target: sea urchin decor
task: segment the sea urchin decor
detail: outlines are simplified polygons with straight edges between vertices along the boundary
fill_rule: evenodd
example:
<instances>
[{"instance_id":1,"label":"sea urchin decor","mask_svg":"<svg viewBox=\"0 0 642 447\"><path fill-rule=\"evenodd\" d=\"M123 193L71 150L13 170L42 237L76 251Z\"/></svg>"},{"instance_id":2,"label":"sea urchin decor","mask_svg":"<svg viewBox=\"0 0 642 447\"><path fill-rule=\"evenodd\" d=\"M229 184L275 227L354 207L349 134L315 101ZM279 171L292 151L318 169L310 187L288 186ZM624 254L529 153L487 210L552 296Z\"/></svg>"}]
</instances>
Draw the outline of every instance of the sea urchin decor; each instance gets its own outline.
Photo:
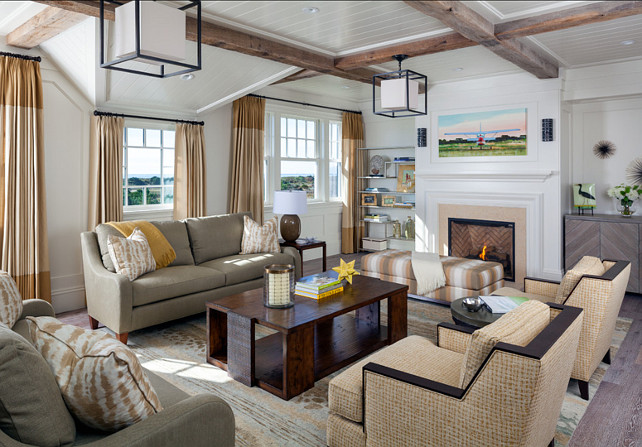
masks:
<instances>
[{"instance_id":1,"label":"sea urchin decor","mask_svg":"<svg viewBox=\"0 0 642 447\"><path fill-rule=\"evenodd\" d=\"M639 157L631 161L626 170L627 182L633 185L638 185L642 186L642 157Z\"/></svg>"},{"instance_id":2,"label":"sea urchin decor","mask_svg":"<svg viewBox=\"0 0 642 447\"><path fill-rule=\"evenodd\" d=\"M611 142L606 140L600 140L594 145L593 150L594 153L597 158L604 159L610 158L615 153L616 149L615 145Z\"/></svg>"}]
</instances>

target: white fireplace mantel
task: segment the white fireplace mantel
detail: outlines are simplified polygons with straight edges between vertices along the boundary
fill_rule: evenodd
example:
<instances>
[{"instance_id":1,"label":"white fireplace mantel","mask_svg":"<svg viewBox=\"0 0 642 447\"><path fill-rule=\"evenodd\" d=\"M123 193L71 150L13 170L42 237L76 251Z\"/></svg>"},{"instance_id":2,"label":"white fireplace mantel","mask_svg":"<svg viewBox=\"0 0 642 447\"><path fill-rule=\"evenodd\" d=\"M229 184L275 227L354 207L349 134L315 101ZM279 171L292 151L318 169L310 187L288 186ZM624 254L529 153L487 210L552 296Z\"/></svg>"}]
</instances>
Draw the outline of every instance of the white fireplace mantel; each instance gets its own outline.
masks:
<instances>
[{"instance_id":1,"label":"white fireplace mantel","mask_svg":"<svg viewBox=\"0 0 642 447\"><path fill-rule=\"evenodd\" d=\"M468 181L490 181L495 182L499 181L516 182L543 182L554 175L558 175L559 171L547 170L514 170L505 172L483 172L479 171L471 172L472 171L448 172L416 171L416 177L428 180L445 180Z\"/></svg>"}]
</instances>

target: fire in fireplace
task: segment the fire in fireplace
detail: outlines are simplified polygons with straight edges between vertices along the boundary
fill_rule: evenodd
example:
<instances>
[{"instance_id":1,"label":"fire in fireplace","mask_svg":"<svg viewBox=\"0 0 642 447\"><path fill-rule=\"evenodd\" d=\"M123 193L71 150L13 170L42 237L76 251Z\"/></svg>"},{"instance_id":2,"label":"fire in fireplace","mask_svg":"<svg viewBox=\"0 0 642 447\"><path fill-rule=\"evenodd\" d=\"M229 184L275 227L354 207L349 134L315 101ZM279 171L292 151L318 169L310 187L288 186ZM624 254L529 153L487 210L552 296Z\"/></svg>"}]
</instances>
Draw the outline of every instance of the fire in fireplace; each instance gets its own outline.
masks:
<instances>
[{"instance_id":1,"label":"fire in fireplace","mask_svg":"<svg viewBox=\"0 0 642 447\"><path fill-rule=\"evenodd\" d=\"M508 281L515 281L515 257L514 222L448 218L448 248L449 256L452 256L498 262L504 267L504 279Z\"/></svg>"}]
</instances>

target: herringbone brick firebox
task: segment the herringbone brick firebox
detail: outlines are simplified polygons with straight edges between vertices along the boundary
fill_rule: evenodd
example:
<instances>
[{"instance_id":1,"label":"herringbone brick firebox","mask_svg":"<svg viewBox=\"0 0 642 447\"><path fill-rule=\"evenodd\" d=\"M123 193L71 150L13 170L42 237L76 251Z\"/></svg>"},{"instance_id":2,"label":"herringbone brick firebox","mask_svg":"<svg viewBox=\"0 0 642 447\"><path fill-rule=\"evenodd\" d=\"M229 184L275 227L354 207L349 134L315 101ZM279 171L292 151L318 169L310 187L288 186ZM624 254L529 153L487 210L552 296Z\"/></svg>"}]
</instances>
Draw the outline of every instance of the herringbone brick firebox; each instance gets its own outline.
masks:
<instances>
[{"instance_id":1,"label":"herringbone brick firebox","mask_svg":"<svg viewBox=\"0 0 642 447\"><path fill-rule=\"evenodd\" d=\"M448 218L448 238L449 256L453 256L474 259L480 259L502 263L504 267L504 278L508 281L513 281L515 277L515 222L454 218Z\"/></svg>"}]
</instances>

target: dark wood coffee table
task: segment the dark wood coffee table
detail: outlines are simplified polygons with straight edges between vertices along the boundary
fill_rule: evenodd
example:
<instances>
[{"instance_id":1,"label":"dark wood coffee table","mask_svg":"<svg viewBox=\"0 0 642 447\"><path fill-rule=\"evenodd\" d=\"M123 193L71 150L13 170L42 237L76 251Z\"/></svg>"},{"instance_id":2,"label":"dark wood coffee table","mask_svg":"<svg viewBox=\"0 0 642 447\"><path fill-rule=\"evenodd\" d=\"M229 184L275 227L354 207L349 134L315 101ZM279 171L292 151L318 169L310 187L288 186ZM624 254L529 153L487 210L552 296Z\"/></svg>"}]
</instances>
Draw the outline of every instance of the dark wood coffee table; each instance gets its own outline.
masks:
<instances>
[{"instance_id":1,"label":"dark wood coffee table","mask_svg":"<svg viewBox=\"0 0 642 447\"><path fill-rule=\"evenodd\" d=\"M451 304L451 315L453 320L456 324L470 327L479 328L483 327L496 321L505 314L494 314L491 312L484 306L474 313L466 309L463 305L463 300L467 297L465 297L454 300Z\"/></svg>"},{"instance_id":2,"label":"dark wood coffee table","mask_svg":"<svg viewBox=\"0 0 642 447\"><path fill-rule=\"evenodd\" d=\"M273 309L263 306L262 289L257 289L207 302L207 362L228 371L232 378L248 386L257 385L283 399L288 400L314 386L314 382L384 346L395 342L407 336L407 286L384 281L366 276L354 276L353 286L347 285L342 293L319 300L296 296L294 307L286 309ZM380 302L387 298L388 314L388 326L380 325ZM255 339L255 328L257 324L276 330L275 334Z\"/></svg>"}]
</instances>

